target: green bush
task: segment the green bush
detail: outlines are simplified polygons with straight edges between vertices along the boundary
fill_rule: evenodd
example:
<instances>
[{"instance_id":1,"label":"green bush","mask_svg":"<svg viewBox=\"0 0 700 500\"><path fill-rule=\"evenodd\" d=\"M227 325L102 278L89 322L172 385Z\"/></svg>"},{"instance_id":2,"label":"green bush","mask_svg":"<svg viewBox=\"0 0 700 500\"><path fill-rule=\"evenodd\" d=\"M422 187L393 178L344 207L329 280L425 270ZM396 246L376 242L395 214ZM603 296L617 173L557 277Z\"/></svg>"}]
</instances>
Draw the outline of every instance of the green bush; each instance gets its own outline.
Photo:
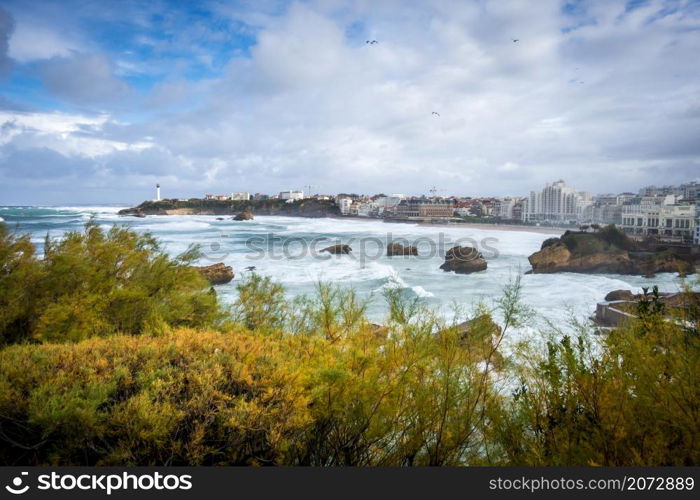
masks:
<instances>
[{"instance_id":1,"label":"green bush","mask_svg":"<svg viewBox=\"0 0 700 500\"><path fill-rule=\"evenodd\" d=\"M83 232L69 232L56 242L47 238L43 259L37 258L33 247L27 236L17 236L0 224L0 345L24 341L79 341L90 337L124 333L129 334L158 333L177 326L207 327L220 320L221 312L216 297L206 281L189 263L198 255L193 249L174 260L161 251L156 240L148 234L141 235L117 225L106 232L93 222L88 222Z\"/></svg>"},{"instance_id":2,"label":"green bush","mask_svg":"<svg viewBox=\"0 0 700 500\"><path fill-rule=\"evenodd\" d=\"M0 318L5 346L0 349L0 465L341 465L366 466L449 465L568 465L647 466L700 464L700 347L698 307L661 308L653 293L636 310L637 318L603 337L597 337L583 324L573 336L555 332L547 342L512 343L505 353L501 343L532 314L521 303L519 280L506 287L492 310L480 305L465 322L443 320L434 311L394 290L386 292L389 313L384 325L373 325L365 317L365 303L351 290L320 283L316 295L288 300L281 285L254 274L239 285L239 296L226 322L202 278L187 265L194 252L173 260L160 253L154 240L117 227L107 232L90 223L84 231L47 244L45 260L37 259L28 238L0 232Z\"/></svg>"}]
</instances>

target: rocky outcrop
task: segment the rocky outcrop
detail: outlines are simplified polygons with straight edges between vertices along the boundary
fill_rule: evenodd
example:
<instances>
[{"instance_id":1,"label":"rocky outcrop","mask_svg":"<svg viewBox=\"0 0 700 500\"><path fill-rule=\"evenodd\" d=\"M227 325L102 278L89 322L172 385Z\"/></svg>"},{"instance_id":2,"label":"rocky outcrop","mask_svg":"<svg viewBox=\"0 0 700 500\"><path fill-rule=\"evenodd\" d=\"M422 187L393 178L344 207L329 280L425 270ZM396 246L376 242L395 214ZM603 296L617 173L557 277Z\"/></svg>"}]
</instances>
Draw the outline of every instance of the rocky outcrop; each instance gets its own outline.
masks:
<instances>
[{"instance_id":1,"label":"rocky outcrop","mask_svg":"<svg viewBox=\"0 0 700 500\"><path fill-rule=\"evenodd\" d=\"M129 216L141 218L145 218L147 214L140 209L138 208L130 208L128 209L123 209L118 212L119 215L125 216Z\"/></svg>"},{"instance_id":2,"label":"rocky outcrop","mask_svg":"<svg viewBox=\"0 0 700 500\"><path fill-rule=\"evenodd\" d=\"M534 273L576 272L583 273L608 273L629 274L633 265L627 252L613 253L596 252L588 255L575 255L562 243L548 245L528 258Z\"/></svg>"},{"instance_id":3,"label":"rocky outcrop","mask_svg":"<svg viewBox=\"0 0 700 500\"><path fill-rule=\"evenodd\" d=\"M248 211L257 215L275 215L317 218L324 217L334 217L342 215L339 208L332 200L305 199L291 202L281 199L222 200L210 199L192 199L183 200L175 199L167 199L156 201L146 201L135 207L124 209L119 212L120 215L132 215L136 210L148 215L177 215L181 214L194 215L206 215L233 216L242 212Z\"/></svg>"},{"instance_id":4,"label":"rocky outcrop","mask_svg":"<svg viewBox=\"0 0 700 500\"><path fill-rule=\"evenodd\" d=\"M624 290L615 290L610 292L605 296L604 301L629 301L634 300L636 296L629 290Z\"/></svg>"},{"instance_id":5,"label":"rocky outcrop","mask_svg":"<svg viewBox=\"0 0 700 500\"><path fill-rule=\"evenodd\" d=\"M461 333L463 338L476 334L483 338L487 334L492 338L501 336L502 331L501 327L493 320L490 314L481 314L473 318L464 322L455 325L455 328Z\"/></svg>"},{"instance_id":6,"label":"rocky outcrop","mask_svg":"<svg viewBox=\"0 0 700 500\"><path fill-rule=\"evenodd\" d=\"M692 266L690 262L668 251L637 251L634 243L618 230L613 228L604 233L567 232L560 238L548 238L542 245L541 249L529 256L528 260L532 266L531 273L554 273L558 272L632 274L651 276L660 272L679 272L683 274L692 272Z\"/></svg>"},{"instance_id":7,"label":"rocky outcrop","mask_svg":"<svg viewBox=\"0 0 700 500\"><path fill-rule=\"evenodd\" d=\"M447 251L445 257L445 261L439 268L446 272L454 272L460 274L467 274L487 270L487 263L480 252L473 247L463 246L456 246Z\"/></svg>"},{"instance_id":8,"label":"rocky outcrop","mask_svg":"<svg viewBox=\"0 0 700 500\"><path fill-rule=\"evenodd\" d=\"M418 250L416 246L404 245L397 243L388 243L386 251L387 256L418 256Z\"/></svg>"},{"instance_id":9,"label":"rocky outcrop","mask_svg":"<svg viewBox=\"0 0 700 500\"><path fill-rule=\"evenodd\" d=\"M217 285L229 283L234 277L234 273L233 268L222 263L218 263L210 266L192 266L198 271L213 285Z\"/></svg>"},{"instance_id":10,"label":"rocky outcrop","mask_svg":"<svg viewBox=\"0 0 700 500\"><path fill-rule=\"evenodd\" d=\"M338 245L333 245L325 248L320 251L323 252L327 252L333 254L349 254L352 250L351 245L343 244L336 244Z\"/></svg>"},{"instance_id":11,"label":"rocky outcrop","mask_svg":"<svg viewBox=\"0 0 700 500\"><path fill-rule=\"evenodd\" d=\"M233 217L234 222L235 221L242 221L253 220L254 218L253 213L247 210L246 210L239 213Z\"/></svg>"}]
</instances>

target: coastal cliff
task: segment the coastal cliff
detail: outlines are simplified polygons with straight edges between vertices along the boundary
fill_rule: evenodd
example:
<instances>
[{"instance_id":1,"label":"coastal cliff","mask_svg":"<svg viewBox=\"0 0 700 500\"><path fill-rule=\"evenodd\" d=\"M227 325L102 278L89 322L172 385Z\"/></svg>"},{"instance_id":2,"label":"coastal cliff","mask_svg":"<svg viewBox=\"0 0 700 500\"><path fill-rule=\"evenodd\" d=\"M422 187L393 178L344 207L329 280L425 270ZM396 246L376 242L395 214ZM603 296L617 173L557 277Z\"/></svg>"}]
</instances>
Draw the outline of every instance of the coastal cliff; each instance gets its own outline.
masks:
<instances>
[{"instance_id":1,"label":"coastal cliff","mask_svg":"<svg viewBox=\"0 0 700 500\"><path fill-rule=\"evenodd\" d=\"M251 215L272 215L306 217L314 218L340 216L340 209L333 201L327 200L306 199L290 202L278 199L239 201L194 199L184 200L166 199L158 201L146 201L135 207L120 210L118 215L142 217L148 215L236 215L248 211Z\"/></svg>"},{"instance_id":2,"label":"coastal cliff","mask_svg":"<svg viewBox=\"0 0 700 500\"><path fill-rule=\"evenodd\" d=\"M636 274L650 276L660 272L678 272L685 275L694 271L693 261L690 257L677 255L668 249L647 249L641 244L633 241L617 228L609 226L595 233L567 231L561 238L550 238L544 241L540 250L531 255L528 259L532 267L531 273L554 273L558 272Z\"/></svg>"}]
</instances>

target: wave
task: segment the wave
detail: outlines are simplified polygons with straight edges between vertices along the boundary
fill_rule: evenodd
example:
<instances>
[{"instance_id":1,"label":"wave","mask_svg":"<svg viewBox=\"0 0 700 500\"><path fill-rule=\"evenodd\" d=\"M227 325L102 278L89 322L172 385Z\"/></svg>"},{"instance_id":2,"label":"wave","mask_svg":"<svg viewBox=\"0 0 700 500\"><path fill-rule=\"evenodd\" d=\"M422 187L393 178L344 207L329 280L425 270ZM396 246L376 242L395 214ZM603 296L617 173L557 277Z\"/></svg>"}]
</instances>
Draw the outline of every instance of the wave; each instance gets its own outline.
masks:
<instances>
[{"instance_id":1,"label":"wave","mask_svg":"<svg viewBox=\"0 0 700 500\"><path fill-rule=\"evenodd\" d=\"M205 229L212 229L212 225L210 223L206 222L191 220L159 222L151 222L152 219L146 219L146 224L140 224L139 229L153 230L153 232L175 231L179 232L186 231L197 231Z\"/></svg>"}]
</instances>

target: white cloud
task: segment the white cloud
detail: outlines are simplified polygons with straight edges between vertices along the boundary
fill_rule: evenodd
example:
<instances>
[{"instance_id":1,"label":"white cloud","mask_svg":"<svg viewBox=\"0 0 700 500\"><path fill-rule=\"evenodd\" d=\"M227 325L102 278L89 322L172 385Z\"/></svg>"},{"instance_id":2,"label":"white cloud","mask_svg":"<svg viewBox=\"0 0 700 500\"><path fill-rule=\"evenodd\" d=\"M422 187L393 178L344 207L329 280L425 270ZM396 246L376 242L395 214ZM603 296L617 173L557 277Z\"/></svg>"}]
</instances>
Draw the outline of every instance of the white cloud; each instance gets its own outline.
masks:
<instances>
[{"instance_id":1,"label":"white cloud","mask_svg":"<svg viewBox=\"0 0 700 500\"><path fill-rule=\"evenodd\" d=\"M248 57L232 57L221 77L189 81L177 75L155 86L145 102L150 112L131 124L116 121L117 111L102 122L64 125L78 127L61 133L56 123L43 123L31 137L32 147L45 146L71 157L101 158L97 168L112 176L123 175L125 191L159 173L154 161L166 164L170 187L185 196L219 186L269 192L311 183L326 191L383 191L421 193L434 184L452 194L521 194L560 177L577 187L595 192L629 190L653 182L678 182L697 176L700 159L697 131L700 126L700 66L689 64L700 52L700 12L686 8L660 15L664 2L651 2L628 13L623 2L586 2L581 13L568 15L559 1L525 2L487 2L439 1L427 3L357 1L293 4L281 14L241 12L220 7L226 15L256 20L257 40ZM119 58L59 58L54 73L47 73L47 85L60 95L79 103L96 102L125 92L112 71ZM17 134L6 139L6 148L22 146ZM126 112L140 112L141 101ZM378 39L379 44L367 45L365 39Z\"/></svg>"},{"instance_id":2,"label":"white cloud","mask_svg":"<svg viewBox=\"0 0 700 500\"><path fill-rule=\"evenodd\" d=\"M140 151L156 146L146 138L140 141L128 142L113 140L102 137L102 129L111 120L107 114L93 117L60 113L21 113L0 111L0 130L4 131L0 137L0 147L8 145L17 150L28 150L34 148L47 148L64 156L91 159L121 151Z\"/></svg>"},{"instance_id":3,"label":"white cloud","mask_svg":"<svg viewBox=\"0 0 700 500\"><path fill-rule=\"evenodd\" d=\"M21 63L45 59L60 56L68 56L74 51L79 50L79 44L75 41L70 39L51 27L31 24L26 22L19 22L17 25L14 33L10 39L9 44L9 56Z\"/></svg>"}]
</instances>

